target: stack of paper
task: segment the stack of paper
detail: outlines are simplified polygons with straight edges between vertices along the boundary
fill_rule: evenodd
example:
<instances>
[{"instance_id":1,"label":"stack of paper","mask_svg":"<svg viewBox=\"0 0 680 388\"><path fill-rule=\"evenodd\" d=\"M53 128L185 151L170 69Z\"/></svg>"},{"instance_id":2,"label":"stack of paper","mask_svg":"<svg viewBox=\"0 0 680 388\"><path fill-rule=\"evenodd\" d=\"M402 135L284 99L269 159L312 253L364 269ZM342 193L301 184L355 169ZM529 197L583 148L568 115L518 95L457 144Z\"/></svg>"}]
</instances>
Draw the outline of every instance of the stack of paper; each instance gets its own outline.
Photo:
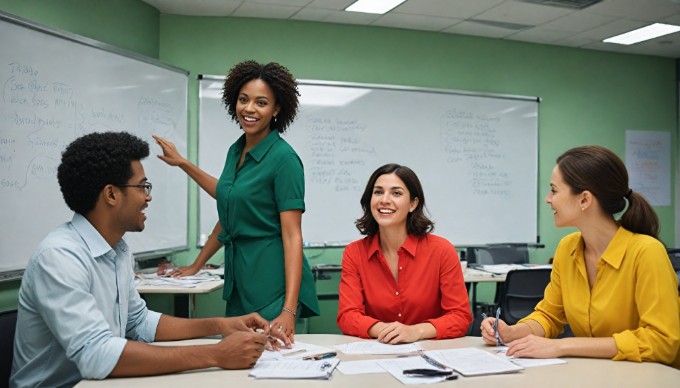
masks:
<instances>
[{"instance_id":1,"label":"stack of paper","mask_svg":"<svg viewBox=\"0 0 680 388\"><path fill-rule=\"evenodd\" d=\"M250 371L249 376L259 379L321 379L325 380L329 379L340 361L338 358L334 359L311 361L296 360L284 361L258 361L252 370Z\"/></svg>"},{"instance_id":2,"label":"stack of paper","mask_svg":"<svg viewBox=\"0 0 680 388\"><path fill-rule=\"evenodd\" d=\"M448 367L465 376L474 376L494 374L513 373L523 370L524 368L509 361L508 359L497 356L485 351L474 348L461 348L457 349L437 350L424 352L429 356Z\"/></svg>"},{"instance_id":3,"label":"stack of paper","mask_svg":"<svg viewBox=\"0 0 680 388\"><path fill-rule=\"evenodd\" d=\"M160 276L154 273L152 274L137 274L137 278L143 280L138 285L136 282L136 286L143 285L148 285L159 286L170 285L174 287L184 287L189 288L196 287L199 283L209 281L220 280L220 276L211 275L206 272L196 274L198 275L181 277L172 277L164 275Z\"/></svg>"},{"instance_id":4,"label":"stack of paper","mask_svg":"<svg viewBox=\"0 0 680 388\"><path fill-rule=\"evenodd\" d=\"M277 351L266 350L259 359L263 361L292 360L300 360L304 357L332 352L333 349L317 345L300 342L295 342L290 349L283 347Z\"/></svg>"}]
</instances>

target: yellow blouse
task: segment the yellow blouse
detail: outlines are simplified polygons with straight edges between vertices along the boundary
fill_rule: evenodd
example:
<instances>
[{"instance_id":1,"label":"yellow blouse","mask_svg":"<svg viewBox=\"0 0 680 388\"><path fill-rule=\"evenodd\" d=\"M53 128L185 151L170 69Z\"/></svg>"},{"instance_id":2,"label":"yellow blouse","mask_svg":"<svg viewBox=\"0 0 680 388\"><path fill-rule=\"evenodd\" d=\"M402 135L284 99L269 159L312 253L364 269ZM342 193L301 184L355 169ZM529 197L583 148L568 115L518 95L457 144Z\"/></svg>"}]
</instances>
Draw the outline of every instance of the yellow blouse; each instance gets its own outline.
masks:
<instances>
[{"instance_id":1,"label":"yellow blouse","mask_svg":"<svg viewBox=\"0 0 680 388\"><path fill-rule=\"evenodd\" d=\"M555 253L550 283L545 290L544 298L536 307L535 312L519 321L534 320L540 324L549 338L553 338L563 331L564 326L567 322L576 337L614 337L618 351L613 360L646 361L660 362L680 369L680 300L678 296L678 278L673 270L665 248L659 241L649 236L632 233L621 226L597 264L597 275L592 291L589 286L585 268L584 243L579 231L562 239Z\"/></svg>"}]
</instances>

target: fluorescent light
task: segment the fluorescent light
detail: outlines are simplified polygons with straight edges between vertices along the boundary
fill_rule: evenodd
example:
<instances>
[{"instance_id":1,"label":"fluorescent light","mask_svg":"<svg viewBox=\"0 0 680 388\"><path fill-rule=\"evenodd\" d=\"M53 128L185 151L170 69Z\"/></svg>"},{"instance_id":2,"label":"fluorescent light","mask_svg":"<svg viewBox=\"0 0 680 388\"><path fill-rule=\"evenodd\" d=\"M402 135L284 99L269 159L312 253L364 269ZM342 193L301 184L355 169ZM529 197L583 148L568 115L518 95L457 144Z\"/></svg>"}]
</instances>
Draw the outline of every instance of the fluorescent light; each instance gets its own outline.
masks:
<instances>
[{"instance_id":1,"label":"fluorescent light","mask_svg":"<svg viewBox=\"0 0 680 388\"><path fill-rule=\"evenodd\" d=\"M658 23L654 24L603 40L603 42L620 44L625 45L629 45L680 31L680 26Z\"/></svg>"},{"instance_id":2,"label":"fluorescent light","mask_svg":"<svg viewBox=\"0 0 680 388\"><path fill-rule=\"evenodd\" d=\"M404 2L406 0L358 0L352 4L345 9L345 11L353 12L357 12L379 14L384 14Z\"/></svg>"}]
</instances>

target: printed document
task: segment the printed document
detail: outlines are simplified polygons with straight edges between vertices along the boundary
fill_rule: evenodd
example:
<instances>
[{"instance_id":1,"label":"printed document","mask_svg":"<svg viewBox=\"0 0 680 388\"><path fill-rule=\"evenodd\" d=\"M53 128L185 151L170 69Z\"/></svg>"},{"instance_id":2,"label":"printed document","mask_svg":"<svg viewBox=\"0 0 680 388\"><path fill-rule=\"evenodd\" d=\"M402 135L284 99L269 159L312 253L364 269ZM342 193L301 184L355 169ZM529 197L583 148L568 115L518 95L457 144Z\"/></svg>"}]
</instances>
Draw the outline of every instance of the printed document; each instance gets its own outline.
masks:
<instances>
[{"instance_id":1,"label":"printed document","mask_svg":"<svg viewBox=\"0 0 680 388\"><path fill-rule=\"evenodd\" d=\"M346 354L361 354L384 355L391 355L416 353L420 351L421 347L416 343L402 344L394 345L382 343L375 340L371 340L367 341L359 341L335 346L337 349Z\"/></svg>"}]
</instances>

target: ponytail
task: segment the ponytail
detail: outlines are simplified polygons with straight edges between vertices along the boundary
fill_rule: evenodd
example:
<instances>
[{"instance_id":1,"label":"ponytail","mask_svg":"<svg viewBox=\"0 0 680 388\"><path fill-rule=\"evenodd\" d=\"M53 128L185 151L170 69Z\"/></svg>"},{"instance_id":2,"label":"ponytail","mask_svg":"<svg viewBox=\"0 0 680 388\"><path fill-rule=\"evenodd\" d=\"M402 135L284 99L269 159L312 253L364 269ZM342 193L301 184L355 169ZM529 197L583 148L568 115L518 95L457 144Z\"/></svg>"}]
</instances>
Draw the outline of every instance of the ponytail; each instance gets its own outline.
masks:
<instances>
[{"instance_id":1,"label":"ponytail","mask_svg":"<svg viewBox=\"0 0 680 388\"><path fill-rule=\"evenodd\" d=\"M631 232L648 235L658 239L659 227L659 222L658 217L646 199L641 195L631 190L625 198L629 203L628 208L623 214L620 219L620 225Z\"/></svg>"}]
</instances>

